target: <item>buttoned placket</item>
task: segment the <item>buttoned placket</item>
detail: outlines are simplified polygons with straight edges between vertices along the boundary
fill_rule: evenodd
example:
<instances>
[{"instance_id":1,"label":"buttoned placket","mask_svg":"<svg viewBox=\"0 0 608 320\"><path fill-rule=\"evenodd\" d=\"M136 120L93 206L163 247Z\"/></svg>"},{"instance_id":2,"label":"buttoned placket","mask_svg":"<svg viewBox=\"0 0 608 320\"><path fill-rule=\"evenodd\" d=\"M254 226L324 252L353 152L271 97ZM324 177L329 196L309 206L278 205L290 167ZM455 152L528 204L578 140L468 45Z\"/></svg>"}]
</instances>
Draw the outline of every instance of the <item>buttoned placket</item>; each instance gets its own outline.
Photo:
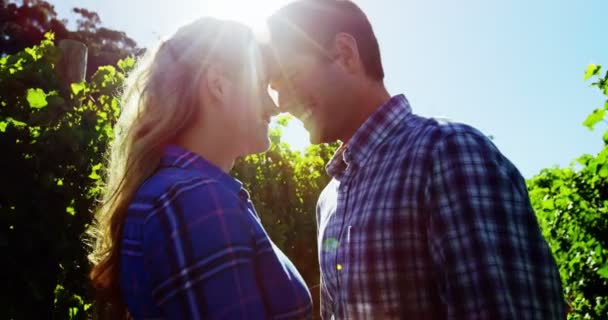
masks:
<instances>
[{"instance_id":1,"label":"buttoned placket","mask_svg":"<svg viewBox=\"0 0 608 320\"><path fill-rule=\"evenodd\" d=\"M346 249L348 243L344 243L344 240L348 242L348 224L346 223L348 219L348 205L350 184L353 176L354 176L355 167L352 162L350 150L346 148L343 154L343 160L346 165L338 190L338 198L336 212L341 227L338 236L338 244L336 248L335 259L337 291L337 299L334 299L334 304L338 304L338 308L333 310L341 310L341 313L346 312L345 306L342 305L342 301L346 301L346 290L343 290L347 277L349 265Z\"/></svg>"}]
</instances>

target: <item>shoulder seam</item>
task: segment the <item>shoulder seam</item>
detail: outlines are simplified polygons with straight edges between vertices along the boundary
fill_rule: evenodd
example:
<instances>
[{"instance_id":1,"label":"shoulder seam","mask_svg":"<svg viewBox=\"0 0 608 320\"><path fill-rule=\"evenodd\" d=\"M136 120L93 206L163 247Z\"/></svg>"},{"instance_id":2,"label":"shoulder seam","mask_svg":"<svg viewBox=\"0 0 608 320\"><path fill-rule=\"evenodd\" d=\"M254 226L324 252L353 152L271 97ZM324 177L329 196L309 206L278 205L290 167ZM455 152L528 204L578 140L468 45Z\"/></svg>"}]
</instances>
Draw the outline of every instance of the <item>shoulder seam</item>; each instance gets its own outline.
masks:
<instances>
[{"instance_id":1,"label":"shoulder seam","mask_svg":"<svg viewBox=\"0 0 608 320\"><path fill-rule=\"evenodd\" d=\"M180 179L171 184L168 188L164 189L160 195L154 198L153 203L154 203L152 211L145 216L144 223L145 224L164 207L166 202L169 201L170 202L183 192L199 187L212 184L219 184L217 180L205 177L195 177L190 179ZM173 195L168 199L161 199L171 193Z\"/></svg>"}]
</instances>

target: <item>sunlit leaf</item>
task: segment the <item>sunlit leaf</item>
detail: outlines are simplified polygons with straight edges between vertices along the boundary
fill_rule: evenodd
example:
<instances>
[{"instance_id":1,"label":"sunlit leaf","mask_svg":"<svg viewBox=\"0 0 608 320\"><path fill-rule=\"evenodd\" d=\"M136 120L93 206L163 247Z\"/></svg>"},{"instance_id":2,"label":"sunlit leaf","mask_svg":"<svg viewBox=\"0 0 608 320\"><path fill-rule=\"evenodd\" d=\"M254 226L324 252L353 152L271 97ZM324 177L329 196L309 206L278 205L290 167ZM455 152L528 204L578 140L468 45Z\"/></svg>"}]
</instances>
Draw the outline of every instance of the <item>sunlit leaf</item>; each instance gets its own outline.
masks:
<instances>
[{"instance_id":1,"label":"sunlit leaf","mask_svg":"<svg viewBox=\"0 0 608 320\"><path fill-rule=\"evenodd\" d=\"M600 169L598 173L599 176L603 178L604 178L608 177L608 163L605 163Z\"/></svg>"},{"instance_id":2,"label":"sunlit leaf","mask_svg":"<svg viewBox=\"0 0 608 320\"><path fill-rule=\"evenodd\" d=\"M27 53L34 59L34 61L38 60L41 56L41 55L36 49L32 48L26 48L25 51Z\"/></svg>"},{"instance_id":3,"label":"sunlit leaf","mask_svg":"<svg viewBox=\"0 0 608 320\"><path fill-rule=\"evenodd\" d=\"M606 109L595 109L587 118L584 122L583 125L587 127L591 130L593 130L593 127L599 122L604 119L606 113Z\"/></svg>"},{"instance_id":4,"label":"sunlit leaf","mask_svg":"<svg viewBox=\"0 0 608 320\"><path fill-rule=\"evenodd\" d=\"M78 307L71 307L69 313L70 318L74 318L78 315L79 309Z\"/></svg>"},{"instance_id":5,"label":"sunlit leaf","mask_svg":"<svg viewBox=\"0 0 608 320\"><path fill-rule=\"evenodd\" d=\"M31 108L38 109L44 108L44 107L48 105L47 99L46 98L46 94L42 89L38 88L31 88L27 90L27 100Z\"/></svg>"},{"instance_id":6,"label":"sunlit leaf","mask_svg":"<svg viewBox=\"0 0 608 320\"><path fill-rule=\"evenodd\" d=\"M10 118L6 118L5 121L0 122L0 132L5 132L9 124L17 128L23 128L27 126L27 124L23 122L19 121L9 117Z\"/></svg>"},{"instance_id":7,"label":"sunlit leaf","mask_svg":"<svg viewBox=\"0 0 608 320\"><path fill-rule=\"evenodd\" d=\"M289 114L281 114L277 116L276 117L276 124L283 127L287 127L292 119L293 119L293 116Z\"/></svg>"},{"instance_id":8,"label":"sunlit leaf","mask_svg":"<svg viewBox=\"0 0 608 320\"><path fill-rule=\"evenodd\" d=\"M100 163L98 164L93 166L92 169L91 174L90 172L89 178L93 179L94 180L98 180L101 178L99 174L98 175L98 171L102 168L102 164Z\"/></svg>"},{"instance_id":9,"label":"sunlit leaf","mask_svg":"<svg viewBox=\"0 0 608 320\"><path fill-rule=\"evenodd\" d=\"M71 86L72 93L75 95L77 95L86 88L86 84L84 83L72 83Z\"/></svg>"},{"instance_id":10,"label":"sunlit leaf","mask_svg":"<svg viewBox=\"0 0 608 320\"><path fill-rule=\"evenodd\" d=\"M603 267L599 269L597 273L602 277L606 279L608 279L608 262L607 264L603 266Z\"/></svg>"},{"instance_id":11,"label":"sunlit leaf","mask_svg":"<svg viewBox=\"0 0 608 320\"><path fill-rule=\"evenodd\" d=\"M583 80L587 80L591 77L600 73L601 68L602 67L594 64L590 64L587 68L584 75Z\"/></svg>"},{"instance_id":12,"label":"sunlit leaf","mask_svg":"<svg viewBox=\"0 0 608 320\"><path fill-rule=\"evenodd\" d=\"M134 67L135 63L135 61L133 58L129 57L126 58L121 60L120 59L117 64L121 71L125 72L130 70Z\"/></svg>"}]
</instances>

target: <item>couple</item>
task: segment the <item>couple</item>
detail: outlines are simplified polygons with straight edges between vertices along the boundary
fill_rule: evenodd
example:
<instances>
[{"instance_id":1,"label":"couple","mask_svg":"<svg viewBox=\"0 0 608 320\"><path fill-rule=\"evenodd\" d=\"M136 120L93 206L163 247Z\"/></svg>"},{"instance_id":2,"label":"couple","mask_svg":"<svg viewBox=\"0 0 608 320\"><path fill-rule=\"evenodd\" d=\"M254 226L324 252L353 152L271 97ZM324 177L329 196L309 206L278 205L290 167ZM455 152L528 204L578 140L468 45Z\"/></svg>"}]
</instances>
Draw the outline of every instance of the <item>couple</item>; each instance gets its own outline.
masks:
<instances>
[{"instance_id":1,"label":"couple","mask_svg":"<svg viewBox=\"0 0 608 320\"><path fill-rule=\"evenodd\" d=\"M280 109L292 113L304 122L314 144L339 140L343 143L326 167L332 179L320 196L317 207L318 243L321 272L321 318L329 319L564 319L565 314L560 277L550 250L542 236L528 198L525 182L517 170L482 133L466 125L440 122L414 114L404 95L390 96L384 86L378 44L365 14L350 1L300 0L284 6L268 20L271 48L258 43L247 28L236 23L205 18L181 28L131 77L110 158L105 197L98 216L98 242L92 257L95 264L90 277L113 318L156 319L310 319L313 311L309 290L293 264L268 238L246 190L229 173L237 157L265 151L269 147L268 121ZM278 109L268 96L268 85L278 92Z\"/></svg>"}]
</instances>

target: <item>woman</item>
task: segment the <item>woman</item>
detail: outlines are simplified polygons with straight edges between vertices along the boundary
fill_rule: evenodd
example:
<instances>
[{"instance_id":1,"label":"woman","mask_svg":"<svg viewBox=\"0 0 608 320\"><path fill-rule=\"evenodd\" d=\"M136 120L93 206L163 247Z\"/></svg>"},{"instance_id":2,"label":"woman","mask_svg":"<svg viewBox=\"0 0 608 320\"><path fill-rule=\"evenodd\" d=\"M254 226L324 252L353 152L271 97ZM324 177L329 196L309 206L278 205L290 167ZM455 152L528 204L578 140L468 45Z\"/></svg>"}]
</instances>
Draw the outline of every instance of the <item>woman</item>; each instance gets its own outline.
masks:
<instances>
[{"instance_id":1,"label":"woman","mask_svg":"<svg viewBox=\"0 0 608 320\"><path fill-rule=\"evenodd\" d=\"M249 29L237 23L204 18L179 29L173 37L163 43L148 63L142 62L130 79L124 98L124 108L116 127L116 138L111 148L105 194L94 230L97 242L90 259L95 263L90 276L106 312L114 318L157 319L292 319L311 318L311 298L304 282L294 266L272 243L263 229L247 193L237 180L228 175L237 157L265 151L269 146L268 123L277 110L267 91L267 81L257 45Z\"/></svg>"}]
</instances>

